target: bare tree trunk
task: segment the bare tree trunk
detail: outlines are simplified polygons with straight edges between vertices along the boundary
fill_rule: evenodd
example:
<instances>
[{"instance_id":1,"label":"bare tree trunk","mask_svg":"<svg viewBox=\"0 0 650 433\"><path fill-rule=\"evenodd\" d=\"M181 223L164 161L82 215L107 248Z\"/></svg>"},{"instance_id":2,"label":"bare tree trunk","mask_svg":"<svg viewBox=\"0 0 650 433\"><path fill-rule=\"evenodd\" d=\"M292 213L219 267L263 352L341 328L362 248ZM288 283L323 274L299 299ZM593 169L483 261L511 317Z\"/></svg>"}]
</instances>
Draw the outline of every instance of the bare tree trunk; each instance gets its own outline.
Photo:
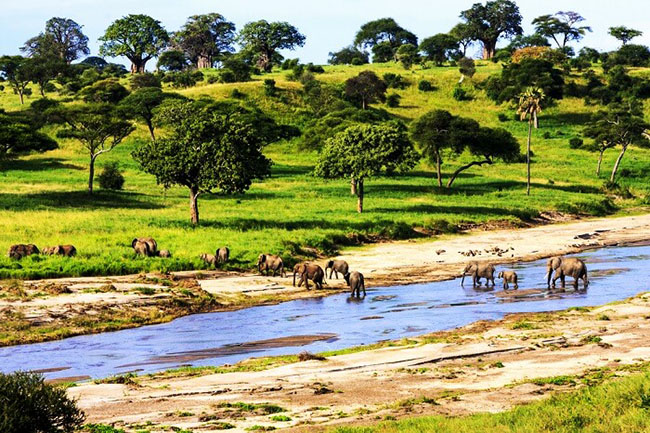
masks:
<instances>
[{"instance_id":1,"label":"bare tree trunk","mask_svg":"<svg viewBox=\"0 0 650 433\"><path fill-rule=\"evenodd\" d=\"M155 141L154 127L152 121L150 120L149 119L146 123L152 139L152 141Z\"/></svg>"},{"instance_id":2,"label":"bare tree trunk","mask_svg":"<svg viewBox=\"0 0 650 433\"><path fill-rule=\"evenodd\" d=\"M357 208L358 213L362 213L363 212L363 208L364 188L364 183L363 179L358 181L357 191L357 195L358 199Z\"/></svg>"},{"instance_id":3,"label":"bare tree trunk","mask_svg":"<svg viewBox=\"0 0 650 433\"><path fill-rule=\"evenodd\" d=\"M96 157L96 156L91 154L89 170L88 190L89 194L93 195L94 170L95 172L94 168Z\"/></svg>"},{"instance_id":4,"label":"bare tree trunk","mask_svg":"<svg viewBox=\"0 0 650 433\"><path fill-rule=\"evenodd\" d=\"M526 194L530 196L531 176L531 163L530 159L531 145L531 139L533 122L532 117L529 121L528 135L527 140L527 190Z\"/></svg>"},{"instance_id":5,"label":"bare tree trunk","mask_svg":"<svg viewBox=\"0 0 650 433\"><path fill-rule=\"evenodd\" d=\"M457 177L461 172L470 168L476 165L480 166L484 164L492 164L492 161L488 159L481 161L474 161L470 163L460 167L453 173L449 180L447 184L447 188L450 188Z\"/></svg>"},{"instance_id":6,"label":"bare tree trunk","mask_svg":"<svg viewBox=\"0 0 650 433\"><path fill-rule=\"evenodd\" d=\"M199 225L199 220L198 199L199 193L198 189L194 188L190 188L190 203L191 221L194 226Z\"/></svg>"},{"instance_id":7,"label":"bare tree trunk","mask_svg":"<svg viewBox=\"0 0 650 433\"><path fill-rule=\"evenodd\" d=\"M19 93L19 94L21 105L24 105L24 92L22 91L17 92Z\"/></svg>"},{"instance_id":8,"label":"bare tree trunk","mask_svg":"<svg viewBox=\"0 0 650 433\"><path fill-rule=\"evenodd\" d=\"M610 178L610 182L614 183L615 181L617 172L621 161L627 149L627 145L623 145L623 147L617 159L613 168L612 173Z\"/></svg>"},{"instance_id":9,"label":"bare tree trunk","mask_svg":"<svg viewBox=\"0 0 650 433\"><path fill-rule=\"evenodd\" d=\"M604 149L600 151L597 167L596 173L598 178L600 176L601 168L601 166L605 149Z\"/></svg>"},{"instance_id":10,"label":"bare tree trunk","mask_svg":"<svg viewBox=\"0 0 650 433\"><path fill-rule=\"evenodd\" d=\"M441 188L442 186L441 164L441 160L439 152L436 152L436 165L437 171L438 187Z\"/></svg>"},{"instance_id":11,"label":"bare tree trunk","mask_svg":"<svg viewBox=\"0 0 650 433\"><path fill-rule=\"evenodd\" d=\"M355 178L353 177L351 177L350 182L350 186L351 190L350 191L351 195L356 195L357 193L357 182Z\"/></svg>"}]
</instances>

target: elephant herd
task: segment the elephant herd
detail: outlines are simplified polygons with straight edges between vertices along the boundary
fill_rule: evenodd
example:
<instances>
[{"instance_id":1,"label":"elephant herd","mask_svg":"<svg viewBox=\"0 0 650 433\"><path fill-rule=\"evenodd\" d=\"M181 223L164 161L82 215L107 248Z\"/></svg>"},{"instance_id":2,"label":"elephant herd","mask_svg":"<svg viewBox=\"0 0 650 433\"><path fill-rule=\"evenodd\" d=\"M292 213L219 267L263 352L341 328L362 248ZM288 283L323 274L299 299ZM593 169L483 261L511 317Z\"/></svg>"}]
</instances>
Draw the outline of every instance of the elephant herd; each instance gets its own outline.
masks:
<instances>
[{"instance_id":1,"label":"elephant herd","mask_svg":"<svg viewBox=\"0 0 650 433\"><path fill-rule=\"evenodd\" d=\"M72 245L60 245L44 247L40 250L35 244L17 244L11 246L8 251L8 257L15 260L19 260L27 256L40 254L47 255L58 255L68 257L74 257L77 253L76 248Z\"/></svg>"},{"instance_id":2,"label":"elephant herd","mask_svg":"<svg viewBox=\"0 0 650 433\"><path fill-rule=\"evenodd\" d=\"M548 288L555 288L558 278L561 282L561 288L565 289L565 279L567 276L573 278L573 284L574 290L578 290L579 279L583 281L584 290L589 286L587 267L582 259L571 257L561 257L559 256L548 259L546 269L546 280ZM490 263L483 263L474 261L467 264L462 273L461 285L463 285L466 276L471 276L474 287L481 284L481 278L486 278L486 287L491 281L493 288L495 285L495 276L496 270L494 265ZM507 290L512 283L514 289L518 289L518 277L516 271L502 271L498 273L497 278L503 279L503 288Z\"/></svg>"},{"instance_id":3,"label":"elephant herd","mask_svg":"<svg viewBox=\"0 0 650 433\"><path fill-rule=\"evenodd\" d=\"M311 280L317 289L322 289L325 283L326 271L330 270L330 280L334 274L338 280L339 274L341 274L350 288L353 297L362 297L361 292L366 296L364 275L357 271L349 272L349 266L347 262L342 260L329 260L326 265L324 270L320 265L310 262L304 262L296 264L293 268L293 286L296 286L296 276L298 276L298 288L304 284L309 291L309 281ZM257 261L258 271L262 274L276 276L287 277L282 258L276 255L268 254L260 254Z\"/></svg>"}]
</instances>

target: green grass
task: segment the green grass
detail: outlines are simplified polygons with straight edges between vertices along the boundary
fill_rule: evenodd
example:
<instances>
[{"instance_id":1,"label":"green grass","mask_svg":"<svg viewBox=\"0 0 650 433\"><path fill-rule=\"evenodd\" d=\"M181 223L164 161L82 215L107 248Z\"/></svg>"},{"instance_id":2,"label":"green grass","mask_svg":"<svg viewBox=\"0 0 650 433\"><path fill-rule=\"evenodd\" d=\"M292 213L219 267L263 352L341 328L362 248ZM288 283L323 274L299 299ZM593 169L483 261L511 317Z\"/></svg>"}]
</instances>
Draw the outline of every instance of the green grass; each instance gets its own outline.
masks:
<instances>
[{"instance_id":1,"label":"green grass","mask_svg":"<svg viewBox=\"0 0 650 433\"><path fill-rule=\"evenodd\" d=\"M274 162L271 179L254 183L246 194L230 197L204 195L200 199L201 227L190 227L187 191L179 187L164 191L151 176L141 172L129 154L148 135L142 126L114 151L98 158L98 169L110 161L118 161L125 172L125 190L121 192L99 191L92 199L86 194L87 160L78 143L62 139L58 150L0 163L0 250L14 243L36 243L39 247L56 244L74 244L80 252L76 258L35 257L16 262L0 257L0 278L32 278L131 273L152 270L168 271L207 268L197 255L227 244L231 248L232 268L251 268L259 252L279 253L287 259L307 254L303 247L315 247L326 255L366 237L405 238L418 236L412 227L452 230L467 224L502 220L515 225L548 210L604 216L617 211L612 202L599 191L605 178L595 178L596 155L585 151L569 149L568 140L579 133L589 113L596 109L570 97L542 113L540 129L533 132L534 163L532 196L525 196L525 164L496 165L472 169L461 175L451 190L437 190L433 170L425 161L405 176L372 178L366 184L365 214L357 215L347 181L323 181L310 175L317 158L316 151L297 151L297 141L275 143L264 150ZM512 110L489 101L480 89L472 89L473 101L457 102L450 96L459 74L456 68L446 67L405 71L398 64L326 67L326 72L316 78L336 84L364 69L400 73L412 83L407 89L395 91L402 96L401 108L383 108L407 121L437 107L478 120L484 125L509 129L524 145L527 125L517 121L500 122L496 115L506 112L512 119ZM247 94L247 104L256 104L282 122L303 126L305 108L300 106L299 83L287 81L285 71L270 74L281 90L279 98L264 97L261 76L247 83L201 85L180 92L193 97L208 95L222 100L236 88ZM619 214L636 211L650 193L650 171L646 170L650 151L633 148L621 165L633 175L620 180L639 198L615 201ZM170 249L173 259L135 258L129 243L135 236L154 236L161 249ZM8 89L0 93L0 107L9 111L21 108ZM499 65L480 64L474 82L479 82L499 69ZM444 176L470 158L464 154L459 158L445 157ZM432 82L439 90L425 93L417 90L417 82L424 77ZM616 152L606 154L603 166L605 171L612 166ZM549 139L541 138L545 132L551 133Z\"/></svg>"},{"instance_id":2,"label":"green grass","mask_svg":"<svg viewBox=\"0 0 650 433\"><path fill-rule=\"evenodd\" d=\"M650 431L650 372L641 373L596 386L586 387L578 391L567 394L559 394L542 401L524 406L519 406L502 413L454 417L430 416L388 422L366 427L340 427L329 431L333 433L418 433L422 432L451 433L540 433L552 432L556 433L601 432L634 433Z\"/></svg>"}]
</instances>

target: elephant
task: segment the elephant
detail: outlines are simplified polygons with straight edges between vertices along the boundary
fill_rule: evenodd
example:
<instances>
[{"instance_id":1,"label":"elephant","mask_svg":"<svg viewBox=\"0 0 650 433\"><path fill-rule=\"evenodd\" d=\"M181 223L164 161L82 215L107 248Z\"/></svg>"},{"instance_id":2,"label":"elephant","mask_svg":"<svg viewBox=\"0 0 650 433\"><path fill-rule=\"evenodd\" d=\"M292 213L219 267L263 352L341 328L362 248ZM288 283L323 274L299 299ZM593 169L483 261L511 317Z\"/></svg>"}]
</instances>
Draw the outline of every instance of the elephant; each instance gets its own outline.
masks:
<instances>
[{"instance_id":1,"label":"elephant","mask_svg":"<svg viewBox=\"0 0 650 433\"><path fill-rule=\"evenodd\" d=\"M19 260L25 257L30 255L39 254L40 252L37 246L33 244L17 244L11 246L8 251L8 257L13 258L11 259Z\"/></svg>"},{"instance_id":2,"label":"elephant","mask_svg":"<svg viewBox=\"0 0 650 433\"><path fill-rule=\"evenodd\" d=\"M218 262L217 257L211 254L208 254L204 253L199 256L201 260L208 264L209 264L216 267Z\"/></svg>"},{"instance_id":3,"label":"elephant","mask_svg":"<svg viewBox=\"0 0 650 433\"><path fill-rule=\"evenodd\" d=\"M225 263L229 260L229 256L230 252L228 247L221 247L216 250L215 255L216 256L219 263Z\"/></svg>"},{"instance_id":4,"label":"elephant","mask_svg":"<svg viewBox=\"0 0 650 433\"><path fill-rule=\"evenodd\" d=\"M59 255L67 257L71 257L75 256L77 252L76 248L72 245L59 245L51 247L44 247L42 250L42 254L47 255Z\"/></svg>"},{"instance_id":5,"label":"elephant","mask_svg":"<svg viewBox=\"0 0 650 433\"><path fill-rule=\"evenodd\" d=\"M280 277L286 277L286 274L282 258L276 255L266 254L260 254L257 261L258 271L262 274L264 270L267 276L270 270L274 278L279 271Z\"/></svg>"},{"instance_id":6,"label":"elephant","mask_svg":"<svg viewBox=\"0 0 650 433\"><path fill-rule=\"evenodd\" d=\"M305 262L307 263L300 263L295 265L293 269L293 285L296 286L296 275L298 274L300 277L298 284L299 288L304 281L307 290L309 290L309 280L312 280L317 289L322 289L324 282L324 272L322 268L317 264L311 263Z\"/></svg>"},{"instance_id":7,"label":"elephant","mask_svg":"<svg viewBox=\"0 0 650 433\"><path fill-rule=\"evenodd\" d=\"M490 263L481 263L474 261L467 264L463 271L463 274L461 282L461 287L464 283L465 276L472 276L473 282L473 287L480 286L480 282L481 278L486 278L486 288L489 284L491 280L493 288L495 286L494 275L495 271L495 267Z\"/></svg>"},{"instance_id":8,"label":"elephant","mask_svg":"<svg viewBox=\"0 0 650 433\"><path fill-rule=\"evenodd\" d=\"M514 271L501 271L500 273L499 271L497 278L502 278L503 280L503 286L504 290L509 288L509 283L512 283L514 285L514 289L517 290L518 288L518 276L516 272Z\"/></svg>"},{"instance_id":9,"label":"elephant","mask_svg":"<svg viewBox=\"0 0 650 433\"><path fill-rule=\"evenodd\" d=\"M336 279L338 279L338 274L340 273L344 276L349 272L349 266L347 262L343 260L328 260L325 270L330 269L330 273L329 278L332 279L332 274L336 274Z\"/></svg>"},{"instance_id":10,"label":"elephant","mask_svg":"<svg viewBox=\"0 0 650 433\"><path fill-rule=\"evenodd\" d=\"M171 258L171 252L168 250L159 250L157 256L163 258Z\"/></svg>"},{"instance_id":11,"label":"elephant","mask_svg":"<svg viewBox=\"0 0 650 433\"><path fill-rule=\"evenodd\" d=\"M582 278L585 290L589 285L587 268L584 262L580 259L572 257L553 257L547 260L547 273L546 275L548 288L555 288L555 282L559 279L561 280L562 288L565 288L565 277L569 276L574 279L573 286L575 290L578 290L578 280ZM556 273L551 277L553 270Z\"/></svg>"},{"instance_id":12,"label":"elephant","mask_svg":"<svg viewBox=\"0 0 650 433\"><path fill-rule=\"evenodd\" d=\"M149 236L145 238L136 238L132 240L132 246L136 253L143 256L152 257L157 255L157 244L155 240Z\"/></svg>"},{"instance_id":13,"label":"elephant","mask_svg":"<svg viewBox=\"0 0 650 433\"><path fill-rule=\"evenodd\" d=\"M343 276L351 290L352 297L361 298L361 291L363 291L363 297L367 296L366 295L365 284L364 276L360 272L354 271L351 273L347 273Z\"/></svg>"}]
</instances>

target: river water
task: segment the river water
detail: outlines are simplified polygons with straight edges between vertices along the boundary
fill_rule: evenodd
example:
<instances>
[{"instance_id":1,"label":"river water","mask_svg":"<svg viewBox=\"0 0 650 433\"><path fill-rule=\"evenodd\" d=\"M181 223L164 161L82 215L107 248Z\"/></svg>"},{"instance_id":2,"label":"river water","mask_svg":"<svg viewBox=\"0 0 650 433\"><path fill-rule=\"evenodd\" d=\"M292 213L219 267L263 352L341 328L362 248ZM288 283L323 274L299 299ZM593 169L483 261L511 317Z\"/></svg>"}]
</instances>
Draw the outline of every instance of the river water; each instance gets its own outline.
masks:
<instances>
[{"instance_id":1,"label":"river water","mask_svg":"<svg viewBox=\"0 0 650 433\"><path fill-rule=\"evenodd\" d=\"M75 337L57 341L0 348L0 372L52 369L45 377L51 378L87 375L96 378L133 371L152 372L184 365L219 365L236 362L249 357L298 353L302 351L319 352L450 329L484 319L498 319L509 313L561 310L574 306L594 306L626 298L649 289L650 246L631 246L599 249L576 255L586 260L591 283L587 292L543 293L516 299L498 296L502 286L497 279L497 290L473 289L470 282L461 288L458 280L371 289L362 301L351 300L346 293L318 299L298 300L270 306L255 307L237 311L191 315L163 324L107 333ZM526 289L545 289L545 260L497 267L515 269L519 275L519 291Z\"/></svg>"}]
</instances>

